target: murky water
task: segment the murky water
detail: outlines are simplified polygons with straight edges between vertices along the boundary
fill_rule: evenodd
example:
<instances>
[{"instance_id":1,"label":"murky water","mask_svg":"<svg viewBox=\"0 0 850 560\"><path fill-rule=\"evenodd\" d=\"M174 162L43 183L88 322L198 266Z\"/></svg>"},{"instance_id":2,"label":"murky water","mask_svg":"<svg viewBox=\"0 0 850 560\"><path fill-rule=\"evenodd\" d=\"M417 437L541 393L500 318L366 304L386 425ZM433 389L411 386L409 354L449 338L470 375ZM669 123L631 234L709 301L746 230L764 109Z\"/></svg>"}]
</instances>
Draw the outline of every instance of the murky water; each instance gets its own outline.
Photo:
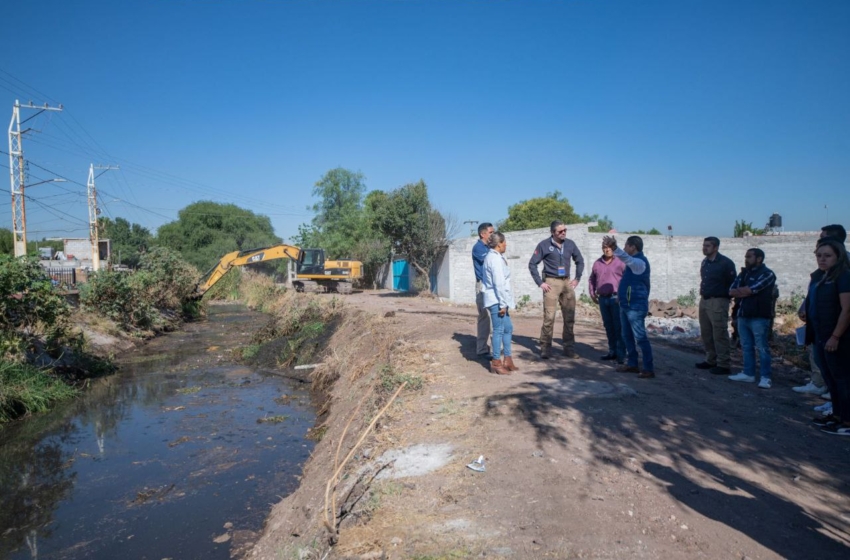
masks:
<instances>
[{"instance_id":1,"label":"murky water","mask_svg":"<svg viewBox=\"0 0 850 560\"><path fill-rule=\"evenodd\" d=\"M121 372L98 382L82 398L48 414L26 420L0 430L0 557L17 559L134 558L142 559L229 558L232 546L251 541L274 503L296 488L301 467L313 447L304 435L315 420L306 387L279 377L264 375L226 360L224 350L247 343L248 335L264 321L262 316L235 306L214 306L207 321L192 324L118 360Z\"/></svg>"}]
</instances>

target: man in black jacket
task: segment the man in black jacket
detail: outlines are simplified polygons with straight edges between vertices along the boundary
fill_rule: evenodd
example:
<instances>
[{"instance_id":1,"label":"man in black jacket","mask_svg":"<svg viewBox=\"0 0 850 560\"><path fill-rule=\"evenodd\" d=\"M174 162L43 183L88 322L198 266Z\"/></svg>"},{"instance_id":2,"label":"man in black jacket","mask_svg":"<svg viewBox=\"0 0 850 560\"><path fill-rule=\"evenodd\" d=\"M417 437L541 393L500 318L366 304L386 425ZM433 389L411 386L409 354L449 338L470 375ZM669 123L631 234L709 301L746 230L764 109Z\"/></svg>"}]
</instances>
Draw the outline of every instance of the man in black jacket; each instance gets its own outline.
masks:
<instances>
[{"instance_id":1,"label":"man in black jacket","mask_svg":"<svg viewBox=\"0 0 850 560\"><path fill-rule=\"evenodd\" d=\"M713 374L730 375L731 348L728 330L729 326L730 287L736 276L736 265L727 257L718 252L720 241L717 237L708 237L704 239L702 250L705 257L700 268L701 281L700 286L699 319L701 335L706 354L705 360L695 365L700 369L707 369Z\"/></svg>"},{"instance_id":2,"label":"man in black jacket","mask_svg":"<svg viewBox=\"0 0 850 560\"><path fill-rule=\"evenodd\" d=\"M755 368L755 351L758 350L760 379L757 387L765 389L771 388L771 359L768 341L773 311L773 291L776 281L775 274L764 265L765 254L761 249L753 248L748 250L745 256L745 269L738 275L729 291L730 296L735 298L739 303L736 319L743 352L744 370L737 374L728 376L730 380L742 382L752 382L756 381Z\"/></svg>"}]
</instances>

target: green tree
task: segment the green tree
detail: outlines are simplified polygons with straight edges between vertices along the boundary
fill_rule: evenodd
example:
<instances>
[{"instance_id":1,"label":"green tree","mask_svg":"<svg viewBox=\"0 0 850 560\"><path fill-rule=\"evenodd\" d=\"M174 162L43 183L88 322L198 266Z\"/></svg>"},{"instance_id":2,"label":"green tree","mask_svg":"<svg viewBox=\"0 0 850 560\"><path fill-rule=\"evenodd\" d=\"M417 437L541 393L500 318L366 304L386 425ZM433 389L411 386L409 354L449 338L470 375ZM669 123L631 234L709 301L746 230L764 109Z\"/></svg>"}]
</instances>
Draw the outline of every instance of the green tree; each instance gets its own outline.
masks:
<instances>
[{"instance_id":1,"label":"green tree","mask_svg":"<svg viewBox=\"0 0 850 560\"><path fill-rule=\"evenodd\" d=\"M737 238L744 237L744 232L749 232L753 235L764 235L765 230L760 228L754 228L751 222L747 222L743 220L736 220L733 233L733 236Z\"/></svg>"},{"instance_id":2,"label":"green tree","mask_svg":"<svg viewBox=\"0 0 850 560\"><path fill-rule=\"evenodd\" d=\"M98 219L100 237L111 240L113 261L117 264L125 264L134 268L138 266L141 255L150 249L153 242L153 236L149 230L140 225L119 217L114 220L105 217Z\"/></svg>"},{"instance_id":3,"label":"green tree","mask_svg":"<svg viewBox=\"0 0 850 560\"><path fill-rule=\"evenodd\" d=\"M13 232L11 230L4 228L0 228L0 254L6 255L10 255L14 254Z\"/></svg>"},{"instance_id":4,"label":"green tree","mask_svg":"<svg viewBox=\"0 0 850 560\"><path fill-rule=\"evenodd\" d=\"M649 230L638 230L630 232L622 232L625 233L629 233L637 235L660 235L663 233L656 228L652 228Z\"/></svg>"},{"instance_id":5,"label":"green tree","mask_svg":"<svg viewBox=\"0 0 850 560\"><path fill-rule=\"evenodd\" d=\"M598 225L587 228L589 232L607 233L613 229L614 225L612 220L606 215L600 218L599 214L586 214L581 217L580 223L586 223L597 222Z\"/></svg>"},{"instance_id":6,"label":"green tree","mask_svg":"<svg viewBox=\"0 0 850 560\"><path fill-rule=\"evenodd\" d=\"M313 195L320 200L308 209L316 213L310 224L301 224L294 243L302 247L316 247L324 249L329 258L349 258L361 261L364 266L364 282L373 282L380 266L388 262L391 252L390 243L376 228L372 227L374 221L365 201L370 197L378 196L381 191L375 191L364 197L367 189L363 174L340 168L329 170L314 186Z\"/></svg>"},{"instance_id":7,"label":"green tree","mask_svg":"<svg viewBox=\"0 0 850 560\"><path fill-rule=\"evenodd\" d=\"M273 245L283 241L275 234L269 218L231 204L222 204L209 201L202 201L191 204L180 211L177 220L159 227L156 244L178 251L184 259L201 270L207 270L217 262L224 254L237 250L241 251Z\"/></svg>"},{"instance_id":8,"label":"green tree","mask_svg":"<svg viewBox=\"0 0 850 560\"><path fill-rule=\"evenodd\" d=\"M363 174L342 168L336 168L327 172L313 187L313 195L319 199L310 209L315 215L310 226L302 226L299 230L299 241L305 246L312 246L317 244L325 250L329 258L337 259L344 258L354 258L355 248L366 232L363 210L363 198L366 192Z\"/></svg>"},{"instance_id":9,"label":"green tree","mask_svg":"<svg viewBox=\"0 0 850 560\"><path fill-rule=\"evenodd\" d=\"M565 223L581 223L582 219L575 211L573 207L559 190L552 193L548 193L543 197L534 198L522 201L513 205L508 208L508 218L499 224L498 229L504 232L549 227L552 221L559 220Z\"/></svg>"},{"instance_id":10,"label":"green tree","mask_svg":"<svg viewBox=\"0 0 850 560\"><path fill-rule=\"evenodd\" d=\"M451 233L443 215L431 206L426 183L421 180L416 183L403 186L389 193L371 193L368 199L368 209L372 227L387 238L396 254L405 255L419 274L427 290L431 290L430 271L432 266L448 244Z\"/></svg>"}]
</instances>

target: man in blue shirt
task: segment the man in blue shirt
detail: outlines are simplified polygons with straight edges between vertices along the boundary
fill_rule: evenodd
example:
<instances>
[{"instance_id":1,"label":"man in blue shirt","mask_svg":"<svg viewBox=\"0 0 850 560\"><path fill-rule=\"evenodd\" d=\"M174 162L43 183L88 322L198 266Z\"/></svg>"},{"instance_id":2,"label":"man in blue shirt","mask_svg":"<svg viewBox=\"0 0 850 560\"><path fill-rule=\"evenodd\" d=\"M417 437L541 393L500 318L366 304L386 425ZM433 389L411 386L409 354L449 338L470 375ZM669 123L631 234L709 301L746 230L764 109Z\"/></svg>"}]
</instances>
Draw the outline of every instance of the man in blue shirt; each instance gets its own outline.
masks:
<instances>
[{"instance_id":1,"label":"man in blue shirt","mask_svg":"<svg viewBox=\"0 0 850 560\"><path fill-rule=\"evenodd\" d=\"M478 358L490 360L490 348L488 344L491 328L490 312L484 305L482 288L483 268L484 260L490 250L487 243L494 230L492 223L484 222L478 225L479 240L474 245L472 249L472 257L476 281L475 291L476 295L476 304L478 312L476 349Z\"/></svg>"}]
</instances>

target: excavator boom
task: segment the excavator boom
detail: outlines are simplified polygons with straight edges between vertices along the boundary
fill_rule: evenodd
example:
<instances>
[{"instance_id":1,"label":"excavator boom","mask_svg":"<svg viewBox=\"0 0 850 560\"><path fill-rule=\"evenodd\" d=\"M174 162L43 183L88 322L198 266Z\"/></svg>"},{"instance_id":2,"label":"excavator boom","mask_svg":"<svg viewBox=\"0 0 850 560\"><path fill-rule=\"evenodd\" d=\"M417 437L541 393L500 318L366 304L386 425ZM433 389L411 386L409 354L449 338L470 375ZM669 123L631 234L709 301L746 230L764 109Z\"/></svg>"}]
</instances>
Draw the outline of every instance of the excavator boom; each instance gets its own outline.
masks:
<instances>
[{"instance_id":1,"label":"excavator boom","mask_svg":"<svg viewBox=\"0 0 850 560\"><path fill-rule=\"evenodd\" d=\"M200 298L228 272L233 266L241 266L285 258L289 258L300 264L304 258L304 252L298 247L281 244L274 246L244 251L235 251L227 254L202 277L196 288L194 298Z\"/></svg>"}]
</instances>

